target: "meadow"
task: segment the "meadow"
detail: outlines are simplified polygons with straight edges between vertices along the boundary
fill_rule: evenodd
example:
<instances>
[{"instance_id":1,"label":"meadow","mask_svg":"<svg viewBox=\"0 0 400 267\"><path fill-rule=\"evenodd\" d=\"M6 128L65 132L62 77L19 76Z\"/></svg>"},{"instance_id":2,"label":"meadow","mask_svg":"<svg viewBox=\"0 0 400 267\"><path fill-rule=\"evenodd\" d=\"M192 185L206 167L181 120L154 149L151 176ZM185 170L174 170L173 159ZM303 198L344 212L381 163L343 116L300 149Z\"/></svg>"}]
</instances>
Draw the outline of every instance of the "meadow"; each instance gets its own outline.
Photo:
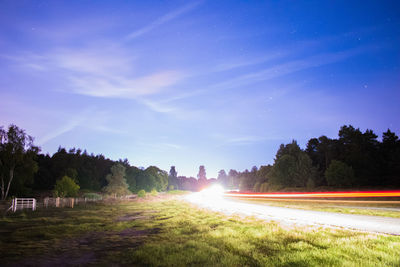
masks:
<instances>
[{"instance_id":1,"label":"meadow","mask_svg":"<svg viewBox=\"0 0 400 267\"><path fill-rule=\"evenodd\" d=\"M399 266L400 237L339 229L335 229L312 226L283 226L276 222L267 222L251 217L229 216L200 209L183 201L180 195L166 194L127 202L114 201L61 209L54 208L38 210L34 212L25 211L0 217L0 251L1 265L9 266L50 265L54 266L71 265L100 265L167 266L355 266Z\"/></svg>"}]
</instances>

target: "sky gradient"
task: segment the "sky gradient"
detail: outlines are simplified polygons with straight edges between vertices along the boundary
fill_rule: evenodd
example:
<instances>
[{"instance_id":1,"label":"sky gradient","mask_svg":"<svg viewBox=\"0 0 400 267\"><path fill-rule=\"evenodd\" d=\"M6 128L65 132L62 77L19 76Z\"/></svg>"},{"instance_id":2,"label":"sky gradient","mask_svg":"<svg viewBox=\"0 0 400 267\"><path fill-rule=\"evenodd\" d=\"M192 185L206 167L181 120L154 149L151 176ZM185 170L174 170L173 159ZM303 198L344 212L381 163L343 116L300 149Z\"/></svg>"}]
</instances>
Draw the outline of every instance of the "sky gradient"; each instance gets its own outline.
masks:
<instances>
[{"instance_id":1,"label":"sky gradient","mask_svg":"<svg viewBox=\"0 0 400 267\"><path fill-rule=\"evenodd\" d=\"M8 126L11 122L26 130L45 153L53 153L60 147L86 149L89 153L102 154L112 159L127 158L132 165L145 167L155 165L167 171L174 164L179 175L196 176L199 165L205 165L208 177L216 177L219 169L244 169L272 163L279 145L296 139L303 149L309 139L323 135L335 138L341 125L350 124L363 130L372 128L380 137L388 128L400 134L400 1L300 1L34 1L27 1L0 1L0 125Z\"/></svg>"}]
</instances>

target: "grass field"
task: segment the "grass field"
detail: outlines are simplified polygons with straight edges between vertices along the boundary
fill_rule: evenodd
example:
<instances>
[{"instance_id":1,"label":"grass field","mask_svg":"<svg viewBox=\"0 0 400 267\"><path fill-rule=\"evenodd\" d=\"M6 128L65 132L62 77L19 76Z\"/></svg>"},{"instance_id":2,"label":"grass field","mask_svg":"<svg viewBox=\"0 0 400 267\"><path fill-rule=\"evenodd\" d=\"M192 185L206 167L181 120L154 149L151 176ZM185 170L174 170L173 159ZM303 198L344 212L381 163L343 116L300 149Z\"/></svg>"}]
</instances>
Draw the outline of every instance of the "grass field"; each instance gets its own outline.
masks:
<instances>
[{"instance_id":1,"label":"grass field","mask_svg":"<svg viewBox=\"0 0 400 267\"><path fill-rule=\"evenodd\" d=\"M39 210L35 212L16 213L0 218L0 251L1 265L40 265L55 266L64 264L79 265L92 265L191 266L399 266L400 237L365 233L345 230L311 227L282 227L278 223L262 221L254 218L224 215L199 209L172 195L128 202L117 202L105 204L96 204L74 208Z\"/></svg>"},{"instance_id":2,"label":"grass field","mask_svg":"<svg viewBox=\"0 0 400 267\"><path fill-rule=\"evenodd\" d=\"M373 201L367 202L369 201L345 200L347 201L339 200L326 200L314 199L310 200L300 199L260 199L238 198L242 201L252 203L263 203L267 205L274 206L292 208L310 210L334 212L349 214L353 214L377 216L400 218L400 201Z\"/></svg>"}]
</instances>

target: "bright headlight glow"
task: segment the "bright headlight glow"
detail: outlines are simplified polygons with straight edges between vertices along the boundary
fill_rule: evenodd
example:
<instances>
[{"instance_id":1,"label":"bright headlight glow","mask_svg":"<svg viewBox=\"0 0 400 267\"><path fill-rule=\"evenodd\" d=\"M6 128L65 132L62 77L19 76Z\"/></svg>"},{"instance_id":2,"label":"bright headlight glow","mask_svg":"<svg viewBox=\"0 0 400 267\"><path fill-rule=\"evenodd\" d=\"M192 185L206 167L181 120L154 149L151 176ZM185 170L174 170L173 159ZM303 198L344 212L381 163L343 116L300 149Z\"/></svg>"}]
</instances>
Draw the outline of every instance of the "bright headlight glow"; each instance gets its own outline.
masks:
<instances>
[{"instance_id":1,"label":"bright headlight glow","mask_svg":"<svg viewBox=\"0 0 400 267\"><path fill-rule=\"evenodd\" d=\"M211 197L212 198L217 197L221 198L224 194L224 189L221 185L215 184L217 185L213 185L210 187L206 188L199 192L203 195L207 197Z\"/></svg>"},{"instance_id":2,"label":"bright headlight glow","mask_svg":"<svg viewBox=\"0 0 400 267\"><path fill-rule=\"evenodd\" d=\"M199 191L201 192L193 193L191 194L186 196L186 200L187 200L193 203L199 204L200 203L205 204L208 206L212 205L211 206L215 205L216 206L220 205L226 201L223 198L225 190L224 189L221 185L216 184Z\"/></svg>"}]
</instances>

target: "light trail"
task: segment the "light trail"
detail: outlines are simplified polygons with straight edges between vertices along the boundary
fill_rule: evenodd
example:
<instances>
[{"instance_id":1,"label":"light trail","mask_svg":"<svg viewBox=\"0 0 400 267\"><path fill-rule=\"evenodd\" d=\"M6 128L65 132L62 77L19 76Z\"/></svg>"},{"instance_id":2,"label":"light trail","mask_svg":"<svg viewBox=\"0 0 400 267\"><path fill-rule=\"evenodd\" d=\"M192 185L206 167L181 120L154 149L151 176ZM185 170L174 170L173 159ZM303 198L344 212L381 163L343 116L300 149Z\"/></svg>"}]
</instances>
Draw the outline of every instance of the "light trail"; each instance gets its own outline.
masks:
<instances>
[{"instance_id":1,"label":"light trail","mask_svg":"<svg viewBox=\"0 0 400 267\"><path fill-rule=\"evenodd\" d=\"M379 197L400 197L400 190L398 191L360 191L338 192L299 192L277 193L239 193L228 192L224 194L224 196L233 197L238 197L245 198L243 197L260 198L369 198L374 197L372 198Z\"/></svg>"},{"instance_id":2,"label":"light trail","mask_svg":"<svg viewBox=\"0 0 400 267\"><path fill-rule=\"evenodd\" d=\"M400 235L400 218L392 218L375 216L357 215L307 210L302 210L290 208L275 207L253 203L246 203L238 199L226 198L223 196L230 195L244 195L242 194L223 194L223 192L215 193L219 190L204 190L201 192L192 194L185 196L185 200L200 207L219 212L229 215L236 214L247 216L252 216L269 221L278 221L285 224L304 225L312 225L321 226L338 227L365 231ZM392 191L391 196L399 194ZM377 192L372 195L377 197ZM365 191L362 197L366 196ZM334 197L338 197L336 193L336 191ZM289 195L293 196L293 194L282 194ZM261 196L266 194L257 194ZM383 194L378 194L379 197ZM384 196L388 196L386 193Z\"/></svg>"},{"instance_id":3,"label":"light trail","mask_svg":"<svg viewBox=\"0 0 400 267\"><path fill-rule=\"evenodd\" d=\"M400 200L394 200L396 201L388 200L375 200L366 200L352 199L352 198L344 200L330 199L322 199L314 198L310 199L302 198L285 198L279 199L281 198L264 198L242 197L234 197L235 199L252 200L272 201L293 202L299 203L303 202L305 203L309 202L314 203L316 202L321 203L328 203L337 204L335 203L343 204L341 203L350 204L373 204L396 205L400 205Z\"/></svg>"}]
</instances>

